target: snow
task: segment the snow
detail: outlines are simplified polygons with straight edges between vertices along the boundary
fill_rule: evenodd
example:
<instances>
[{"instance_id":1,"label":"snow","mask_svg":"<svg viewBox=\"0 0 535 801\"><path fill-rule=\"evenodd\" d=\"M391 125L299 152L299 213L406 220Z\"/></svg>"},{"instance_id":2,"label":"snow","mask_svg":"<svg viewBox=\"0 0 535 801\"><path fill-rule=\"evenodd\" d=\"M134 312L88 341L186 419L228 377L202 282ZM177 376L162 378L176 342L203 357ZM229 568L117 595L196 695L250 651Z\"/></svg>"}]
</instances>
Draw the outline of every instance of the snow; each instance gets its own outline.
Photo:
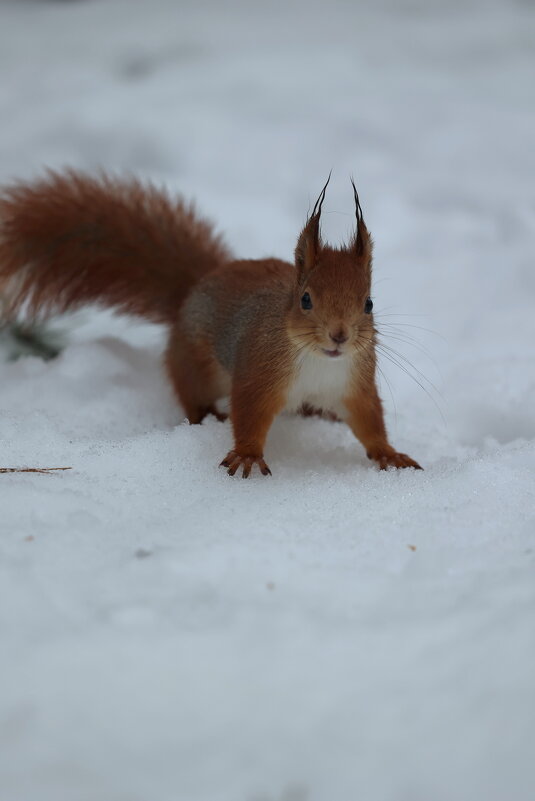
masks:
<instances>
[{"instance_id":1,"label":"snow","mask_svg":"<svg viewBox=\"0 0 535 801\"><path fill-rule=\"evenodd\" d=\"M161 367L162 330L91 309L56 325L73 328L66 351L49 363L32 357L0 365L2 467L71 466L65 474L0 474L0 796L11 801L456 801L531 801L535 796L535 434L534 109L533 86L535 11L529 3L420 1L227 3L120 0L65 2L3 2L0 29L0 181L37 175L44 165L130 171L196 198L240 256L290 256L308 208L334 167L324 207L324 233L334 243L350 232L354 213L349 175L354 173L375 245L374 304L391 346L411 360L422 388L384 356L382 389L393 443L425 466L425 471L378 472L343 425L283 415L274 423L265 453L273 478L231 479L216 466L231 445L230 426L209 419L199 428L184 424Z\"/></svg>"}]
</instances>

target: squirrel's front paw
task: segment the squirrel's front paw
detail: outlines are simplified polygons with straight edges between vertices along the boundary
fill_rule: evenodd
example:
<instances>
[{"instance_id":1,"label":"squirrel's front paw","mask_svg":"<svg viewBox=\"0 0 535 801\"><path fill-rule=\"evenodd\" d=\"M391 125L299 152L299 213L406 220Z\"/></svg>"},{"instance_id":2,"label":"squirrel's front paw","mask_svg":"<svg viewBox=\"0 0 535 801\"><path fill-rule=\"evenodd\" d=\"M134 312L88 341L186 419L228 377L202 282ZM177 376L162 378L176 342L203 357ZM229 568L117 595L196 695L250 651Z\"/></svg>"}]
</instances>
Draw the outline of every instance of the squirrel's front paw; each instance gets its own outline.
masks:
<instances>
[{"instance_id":1,"label":"squirrel's front paw","mask_svg":"<svg viewBox=\"0 0 535 801\"><path fill-rule=\"evenodd\" d=\"M385 470L389 467L402 468L412 467L419 470L423 469L418 463L406 454L397 452L393 449L385 452L368 452L367 454L369 458L377 462L378 465L381 470Z\"/></svg>"},{"instance_id":2,"label":"squirrel's front paw","mask_svg":"<svg viewBox=\"0 0 535 801\"><path fill-rule=\"evenodd\" d=\"M262 456L255 456L241 455L234 451L230 451L219 465L228 468L228 474L234 476L240 466L243 466L242 478L249 478L253 465L257 464L262 474L266 476L272 474Z\"/></svg>"}]
</instances>

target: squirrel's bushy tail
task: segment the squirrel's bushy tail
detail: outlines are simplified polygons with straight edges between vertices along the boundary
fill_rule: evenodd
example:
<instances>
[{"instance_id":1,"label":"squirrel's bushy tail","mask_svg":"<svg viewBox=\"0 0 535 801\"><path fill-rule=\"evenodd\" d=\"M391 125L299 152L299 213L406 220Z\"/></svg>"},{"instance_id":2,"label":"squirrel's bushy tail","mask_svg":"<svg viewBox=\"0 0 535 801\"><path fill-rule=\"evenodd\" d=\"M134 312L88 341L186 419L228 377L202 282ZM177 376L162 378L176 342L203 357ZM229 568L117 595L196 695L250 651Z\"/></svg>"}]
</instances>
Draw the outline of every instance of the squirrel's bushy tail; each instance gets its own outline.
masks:
<instances>
[{"instance_id":1,"label":"squirrel's bushy tail","mask_svg":"<svg viewBox=\"0 0 535 801\"><path fill-rule=\"evenodd\" d=\"M92 302L142 316L156 322L172 322L182 301L194 284L206 273L220 266L230 259L230 254L210 224L197 216L192 206L180 200L171 200L165 192L132 179L122 180L104 175L95 178L76 171L49 172L45 178L32 183L20 182L0 190L0 289L7 289L8 310L15 311L24 305L33 314L49 311L64 311Z\"/></svg>"}]
</instances>

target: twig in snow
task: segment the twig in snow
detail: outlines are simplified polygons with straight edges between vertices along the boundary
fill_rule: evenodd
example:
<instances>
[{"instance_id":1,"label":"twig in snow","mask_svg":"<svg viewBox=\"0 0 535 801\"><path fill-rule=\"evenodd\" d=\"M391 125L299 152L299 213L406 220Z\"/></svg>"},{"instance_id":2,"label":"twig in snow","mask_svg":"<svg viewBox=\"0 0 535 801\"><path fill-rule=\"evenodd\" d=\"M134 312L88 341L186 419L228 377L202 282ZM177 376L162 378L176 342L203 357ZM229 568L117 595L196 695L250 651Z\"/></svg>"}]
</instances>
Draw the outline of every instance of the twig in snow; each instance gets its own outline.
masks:
<instances>
[{"instance_id":1,"label":"twig in snow","mask_svg":"<svg viewBox=\"0 0 535 801\"><path fill-rule=\"evenodd\" d=\"M0 473L40 473L47 474L53 471L61 471L73 469L70 467L54 467L52 468L0 468Z\"/></svg>"}]
</instances>

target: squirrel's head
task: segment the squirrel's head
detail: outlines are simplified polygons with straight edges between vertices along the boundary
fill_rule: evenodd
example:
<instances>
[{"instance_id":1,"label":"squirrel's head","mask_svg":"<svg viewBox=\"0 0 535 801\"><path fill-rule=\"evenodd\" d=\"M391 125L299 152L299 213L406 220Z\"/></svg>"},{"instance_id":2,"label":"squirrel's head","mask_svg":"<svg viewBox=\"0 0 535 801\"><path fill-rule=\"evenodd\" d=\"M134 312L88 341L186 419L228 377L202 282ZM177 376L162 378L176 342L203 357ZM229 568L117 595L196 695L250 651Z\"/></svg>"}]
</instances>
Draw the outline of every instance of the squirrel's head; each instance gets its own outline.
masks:
<instances>
[{"instance_id":1,"label":"squirrel's head","mask_svg":"<svg viewBox=\"0 0 535 801\"><path fill-rule=\"evenodd\" d=\"M336 249L324 244L321 239L320 228L321 211L326 189L330 179L330 174L299 237L295 251L296 281L289 321L290 335L296 347L311 350L324 357L335 358L353 354L356 349L370 343L373 338L373 322L371 292L372 239L365 225L357 192L353 181L357 225L349 244Z\"/></svg>"}]
</instances>

